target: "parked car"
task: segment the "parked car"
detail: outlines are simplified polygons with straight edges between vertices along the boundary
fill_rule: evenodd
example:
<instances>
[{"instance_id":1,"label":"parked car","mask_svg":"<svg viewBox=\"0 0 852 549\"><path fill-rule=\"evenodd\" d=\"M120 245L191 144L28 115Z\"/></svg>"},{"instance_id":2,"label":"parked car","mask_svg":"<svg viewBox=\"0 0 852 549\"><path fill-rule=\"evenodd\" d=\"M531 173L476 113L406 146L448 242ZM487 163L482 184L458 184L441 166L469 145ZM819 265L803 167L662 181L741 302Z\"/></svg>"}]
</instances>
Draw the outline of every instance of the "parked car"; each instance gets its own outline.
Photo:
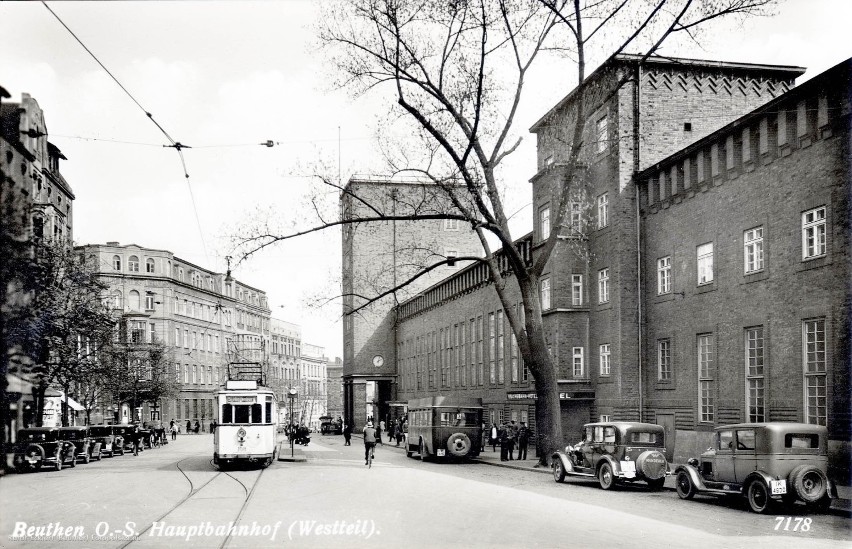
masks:
<instances>
[{"instance_id":1,"label":"parked car","mask_svg":"<svg viewBox=\"0 0 852 549\"><path fill-rule=\"evenodd\" d=\"M679 498L690 499L697 493L716 495L740 495L747 498L750 509L757 513L766 513L778 502L793 503L799 500L818 509L826 509L837 495L836 486L827 476L827 427L801 423L772 422L768 423L748 423L720 426L715 429L713 445L697 459L693 458L676 469L676 486Z\"/></svg>"},{"instance_id":2,"label":"parked car","mask_svg":"<svg viewBox=\"0 0 852 549\"><path fill-rule=\"evenodd\" d=\"M25 428L18 431L16 447L13 462L15 467L18 472L38 471L41 467L46 465L54 467L57 471L61 470L64 463L68 463L72 467L76 467L76 449L73 443L60 438L60 429L56 427Z\"/></svg>"},{"instance_id":3,"label":"parked car","mask_svg":"<svg viewBox=\"0 0 852 549\"><path fill-rule=\"evenodd\" d=\"M622 482L645 481L652 489L661 489L669 470L668 463L665 457L665 443L663 427L654 424L631 422L599 422L584 425L584 439L576 445L566 447L564 452L558 451L552 455L553 476L556 482L563 482L566 475L598 479L601 488L607 490Z\"/></svg>"},{"instance_id":4,"label":"parked car","mask_svg":"<svg viewBox=\"0 0 852 549\"><path fill-rule=\"evenodd\" d=\"M93 458L100 460L100 443L93 444L89 434L89 428L85 426L70 426L59 428L59 435L60 439L70 442L74 445L77 459L82 459L84 463L88 464Z\"/></svg>"},{"instance_id":5,"label":"parked car","mask_svg":"<svg viewBox=\"0 0 852 549\"><path fill-rule=\"evenodd\" d=\"M117 447L116 450L119 454L123 455L125 451L133 451L134 438L139 426L132 424L113 425L113 433L117 438L116 443Z\"/></svg>"},{"instance_id":6,"label":"parked car","mask_svg":"<svg viewBox=\"0 0 852 549\"><path fill-rule=\"evenodd\" d=\"M342 434L343 430L343 426L342 421L336 421L333 417L329 416L322 416L318 419L321 421L321 425L320 432L324 435L328 434L333 435L338 435Z\"/></svg>"},{"instance_id":7,"label":"parked car","mask_svg":"<svg viewBox=\"0 0 852 549\"><path fill-rule=\"evenodd\" d=\"M121 431L116 432L116 427L112 425L94 425L89 427L90 436L94 442L99 442L101 445L101 452L112 458L116 453L123 454Z\"/></svg>"}]
</instances>

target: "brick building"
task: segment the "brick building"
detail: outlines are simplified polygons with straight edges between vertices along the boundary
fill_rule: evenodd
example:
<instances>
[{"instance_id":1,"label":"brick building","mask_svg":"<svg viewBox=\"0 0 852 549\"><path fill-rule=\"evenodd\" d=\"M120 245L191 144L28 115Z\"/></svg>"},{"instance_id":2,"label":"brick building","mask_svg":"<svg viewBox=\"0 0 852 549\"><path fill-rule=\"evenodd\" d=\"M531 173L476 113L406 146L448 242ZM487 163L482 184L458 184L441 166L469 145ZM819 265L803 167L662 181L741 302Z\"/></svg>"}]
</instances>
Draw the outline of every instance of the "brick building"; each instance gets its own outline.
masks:
<instances>
[{"instance_id":1,"label":"brick building","mask_svg":"<svg viewBox=\"0 0 852 549\"><path fill-rule=\"evenodd\" d=\"M343 417L343 386L342 375L343 363L341 357L337 357L326 365L326 371L327 376L326 383L326 399L327 415L334 418Z\"/></svg>"},{"instance_id":2,"label":"brick building","mask_svg":"<svg viewBox=\"0 0 852 549\"><path fill-rule=\"evenodd\" d=\"M343 225L342 251L343 329L343 382L344 416L356 428L363 426L367 416L384 417L396 399L397 390L396 325L396 305L436 281L458 271L462 263L440 266L394 293L388 290L407 281L424 267L448 258L479 254L481 249L473 231L451 220L435 219L414 221L408 220L366 221L378 217L427 216L449 211L444 205L447 201L435 186L421 181L356 177L351 179L341 193L342 219L363 221ZM381 295L390 292L366 307L366 297Z\"/></svg>"},{"instance_id":3,"label":"brick building","mask_svg":"<svg viewBox=\"0 0 852 549\"><path fill-rule=\"evenodd\" d=\"M601 419L655 421L666 427L670 456L680 460L706 447L709 430L719 423L753 420L797 420L828 424L834 453L843 452L849 440L849 244L848 240L849 146L848 62L795 89L793 85L803 68L679 59L647 59L621 54L605 63L583 83L586 125L578 183L572 194L571 212L542 281L543 316L549 347L557 365L564 437L573 440L584 422ZM397 347L398 401L437 393L483 397L491 421L534 419L535 386L525 369L487 273L481 266L469 266L403 302L398 307ZM532 258L551 229L551 188L563 178L578 91L574 90L531 128L538 138L538 170L532 179L534 231L516 242Z\"/></svg>"},{"instance_id":4,"label":"brick building","mask_svg":"<svg viewBox=\"0 0 852 549\"><path fill-rule=\"evenodd\" d=\"M802 421L829 426L831 453L848 461L850 430L850 222L850 61L846 61L655 164L639 174L642 234L642 284L645 326L644 349L645 419L671 427L675 460L681 460L708 446L713 425L746 421Z\"/></svg>"}]
</instances>

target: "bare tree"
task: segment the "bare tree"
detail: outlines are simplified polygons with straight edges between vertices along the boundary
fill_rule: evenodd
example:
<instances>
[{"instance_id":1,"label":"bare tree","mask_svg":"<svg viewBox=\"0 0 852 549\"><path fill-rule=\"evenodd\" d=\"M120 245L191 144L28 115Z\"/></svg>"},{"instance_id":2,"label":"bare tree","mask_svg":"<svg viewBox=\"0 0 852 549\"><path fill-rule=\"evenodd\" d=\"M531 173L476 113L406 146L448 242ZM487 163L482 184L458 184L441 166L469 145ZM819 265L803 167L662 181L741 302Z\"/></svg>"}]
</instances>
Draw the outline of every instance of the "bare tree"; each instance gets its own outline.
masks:
<instances>
[{"instance_id":1,"label":"bare tree","mask_svg":"<svg viewBox=\"0 0 852 549\"><path fill-rule=\"evenodd\" d=\"M652 55L671 36L680 32L695 40L701 26L722 16L753 14L772 0L719 0L699 2L688 0L450 0L442 3L428 0L357 0L332 4L322 18L320 36L339 72L339 84L357 94L387 94L389 117L397 123L409 123L410 137L402 140L388 139L383 151L391 170L416 175L431 183L438 197L392 209L370 197L353 196L330 177L321 181L362 206L366 215L321 218L315 226L282 233L258 225L237 239L245 257L275 243L339 225L392 221L407 222L434 219L457 219L476 232L485 257L443 258L425 254L411 262L413 274L395 279L391 287L377 287L375 296L355 296L361 303L345 310L351 315L412 283L438 266L460 259L485 262L524 360L534 378L537 396L536 416L538 456L543 465L562 441L556 370L545 339L539 283L559 239L571 225L570 203L583 193L585 175L579 167L585 153L584 138L590 107L586 105L584 82L589 54L601 61L629 49L640 52L640 60ZM572 94L572 114L547 131L567 150L560 180L551 190L552 226L556 228L530 258L516 242L504 204L503 163L521 143L514 127L528 75L540 58L554 51L560 55L562 71L576 71L578 87ZM509 296L516 291L522 298L522 313L515 310ZM631 78L629 74L611 90L613 94Z\"/></svg>"}]
</instances>

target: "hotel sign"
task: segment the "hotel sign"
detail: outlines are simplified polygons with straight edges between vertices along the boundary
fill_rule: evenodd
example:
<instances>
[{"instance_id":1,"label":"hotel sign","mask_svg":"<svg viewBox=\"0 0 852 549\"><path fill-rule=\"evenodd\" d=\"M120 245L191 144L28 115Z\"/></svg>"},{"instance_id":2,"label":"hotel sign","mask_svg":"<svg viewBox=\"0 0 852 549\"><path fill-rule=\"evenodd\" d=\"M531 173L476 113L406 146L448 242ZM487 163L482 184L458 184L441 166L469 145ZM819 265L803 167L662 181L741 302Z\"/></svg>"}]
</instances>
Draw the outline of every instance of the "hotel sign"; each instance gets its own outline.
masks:
<instances>
[{"instance_id":1,"label":"hotel sign","mask_svg":"<svg viewBox=\"0 0 852 549\"><path fill-rule=\"evenodd\" d=\"M507 393L507 400L537 400L537 394L534 392L513 392ZM571 392L559 391L559 400L573 400L584 397L584 395L576 395Z\"/></svg>"}]
</instances>

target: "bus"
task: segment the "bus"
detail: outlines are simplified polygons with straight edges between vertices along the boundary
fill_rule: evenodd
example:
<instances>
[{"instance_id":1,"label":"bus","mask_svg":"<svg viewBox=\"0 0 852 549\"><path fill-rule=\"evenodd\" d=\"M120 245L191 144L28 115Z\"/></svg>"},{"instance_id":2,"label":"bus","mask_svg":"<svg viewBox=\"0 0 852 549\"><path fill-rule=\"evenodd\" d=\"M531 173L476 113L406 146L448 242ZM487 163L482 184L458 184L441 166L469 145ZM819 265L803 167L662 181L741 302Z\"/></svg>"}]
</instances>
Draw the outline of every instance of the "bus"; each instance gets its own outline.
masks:
<instances>
[{"instance_id":1,"label":"bus","mask_svg":"<svg viewBox=\"0 0 852 549\"><path fill-rule=\"evenodd\" d=\"M482 449L482 430L483 408L481 399L444 396L435 396L410 400L408 404L408 431L406 441L406 455L411 458L416 452L422 461L431 458L445 458L468 459L478 456Z\"/></svg>"},{"instance_id":2,"label":"bus","mask_svg":"<svg viewBox=\"0 0 852 549\"><path fill-rule=\"evenodd\" d=\"M221 467L233 464L258 464L266 468L276 459L277 447L278 406L274 391L259 384L257 380L227 380L223 388L217 392L219 420L214 429L214 465Z\"/></svg>"}]
</instances>

